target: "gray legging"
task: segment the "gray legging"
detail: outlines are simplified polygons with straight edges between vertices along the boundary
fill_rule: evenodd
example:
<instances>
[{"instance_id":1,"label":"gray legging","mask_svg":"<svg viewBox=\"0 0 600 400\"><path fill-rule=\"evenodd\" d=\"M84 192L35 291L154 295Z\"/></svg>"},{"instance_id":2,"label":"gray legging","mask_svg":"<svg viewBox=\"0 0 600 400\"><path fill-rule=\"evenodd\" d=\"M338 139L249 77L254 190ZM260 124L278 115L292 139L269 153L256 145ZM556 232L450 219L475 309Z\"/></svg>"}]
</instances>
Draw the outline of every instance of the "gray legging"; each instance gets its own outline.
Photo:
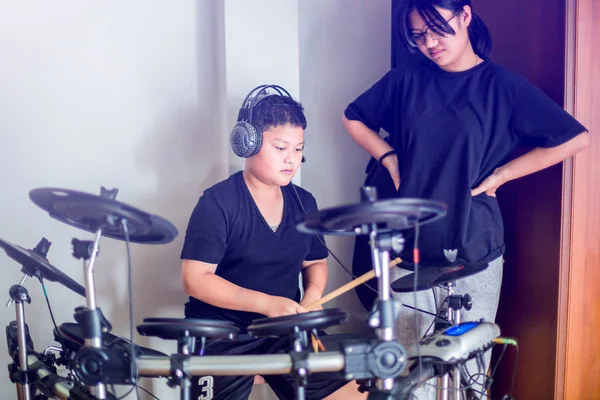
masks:
<instances>
[{"instance_id":1,"label":"gray legging","mask_svg":"<svg viewBox=\"0 0 600 400\"><path fill-rule=\"evenodd\" d=\"M499 299L503 268L503 257L499 257L488 264L488 268L478 274L456 281L455 294L463 295L468 293L473 298L473 305L470 311L463 310L462 321L477 321L483 318L489 322L495 321ZM419 339L423 336L432 323L434 317L421 313L407 307L401 307L397 317L395 333L398 341L406 347L415 343L417 336L415 329L417 325L415 320L418 315ZM447 291L441 288L434 288L437 305L435 304L432 290L420 291L416 292L416 308L435 313L446 297ZM420 400L436 399L436 380L432 380L416 391L414 398ZM393 293L393 297L401 303L415 307L415 293ZM391 282L412 272L394 267L391 272ZM476 361L472 360L467 363L468 371L473 375L478 372ZM485 355L485 373L490 363L491 351L487 351ZM473 389L481 391L483 379L478 379L479 385L475 384ZM451 391L449 399L461 399L464 397L453 395ZM432 329L427 333L431 333Z\"/></svg>"}]
</instances>

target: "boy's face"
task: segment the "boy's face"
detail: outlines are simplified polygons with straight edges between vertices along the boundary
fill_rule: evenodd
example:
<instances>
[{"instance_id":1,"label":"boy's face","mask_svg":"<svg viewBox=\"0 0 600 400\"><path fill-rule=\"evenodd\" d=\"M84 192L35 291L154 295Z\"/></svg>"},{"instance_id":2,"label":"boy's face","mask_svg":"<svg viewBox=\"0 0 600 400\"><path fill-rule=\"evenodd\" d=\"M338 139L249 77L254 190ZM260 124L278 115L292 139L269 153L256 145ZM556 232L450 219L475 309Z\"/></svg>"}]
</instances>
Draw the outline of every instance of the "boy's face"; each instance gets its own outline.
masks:
<instances>
[{"instance_id":1,"label":"boy's face","mask_svg":"<svg viewBox=\"0 0 600 400\"><path fill-rule=\"evenodd\" d=\"M289 184L300 166L302 158L304 143L304 129L287 124L270 128L263 132L263 142L259 153L251 157L247 161L247 166L250 172L262 182L269 185L285 186Z\"/></svg>"}]
</instances>

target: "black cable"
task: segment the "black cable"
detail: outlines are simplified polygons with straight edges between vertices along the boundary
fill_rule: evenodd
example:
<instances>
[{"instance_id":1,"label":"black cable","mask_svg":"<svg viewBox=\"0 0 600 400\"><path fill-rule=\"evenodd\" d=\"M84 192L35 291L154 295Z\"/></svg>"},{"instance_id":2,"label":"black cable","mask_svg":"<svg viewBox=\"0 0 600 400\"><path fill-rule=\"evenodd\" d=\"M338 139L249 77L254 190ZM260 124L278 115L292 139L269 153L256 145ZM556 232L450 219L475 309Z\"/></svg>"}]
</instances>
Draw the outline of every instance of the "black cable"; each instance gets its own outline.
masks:
<instances>
[{"instance_id":1,"label":"black cable","mask_svg":"<svg viewBox=\"0 0 600 400\"><path fill-rule=\"evenodd\" d=\"M139 389L140 389L147 393L155 399L159 400L161 400L148 390L143 387L138 385ZM121 396L115 399L116 400L121 400L127 397L134 389L134 387L132 387L128 392ZM114 387L114 385L111 386L113 387L112 390L114 395L116 396L116 391Z\"/></svg>"},{"instance_id":2,"label":"black cable","mask_svg":"<svg viewBox=\"0 0 600 400\"><path fill-rule=\"evenodd\" d=\"M131 353L131 375L137 399L139 400L140 397L138 387L138 381L136 359L134 340L134 333L133 302L132 269L130 245L130 238L126 219L122 219L121 223L123 227L125 238L127 254L128 276L129 304L130 333Z\"/></svg>"},{"instance_id":3,"label":"black cable","mask_svg":"<svg viewBox=\"0 0 600 400\"><path fill-rule=\"evenodd\" d=\"M147 393L155 399L160 400L159 398L155 396L155 395L146 389L140 386L138 387Z\"/></svg>"},{"instance_id":4,"label":"black cable","mask_svg":"<svg viewBox=\"0 0 600 400\"><path fill-rule=\"evenodd\" d=\"M483 353L478 353L475 357L478 367L478 372L481 372L485 373L485 360L483 356Z\"/></svg>"},{"instance_id":5,"label":"black cable","mask_svg":"<svg viewBox=\"0 0 600 400\"><path fill-rule=\"evenodd\" d=\"M468 378L467 385L460 388L461 389L448 388L444 388L440 386L434 384L430 384L426 383L426 385L432 387L436 389L445 389L449 391L449 392L454 391L464 391L469 389L476 393L491 399L485 392L485 381L486 377L484 363L477 362L477 373L471 375L465 362L459 365L459 369L462 373L463 368L466 373ZM480 361L484 354L484 352L480 350L475 357L476 360ZM478 376L484 376L484 385L482 385L477 381ZM475 389L472 387L476 384L481 385L484 390L480 391Z\"/></svg>"},{"instance_id":6,"label":"black cable","mask_svg":"<svg viewBox=\"0 0 600 400\"><path fill-rule=\"evenodd\" d=\"M322 238L317 233L316 237L323 246L328 252L346 272L354 279L358 278L352 273L330 249L326 244ZM308 213L307 212L300 198L296 188L294 184L292 184L292 187L299 205L304 215ZM433 314L425 310L414 307L409 306L405 304L401 304L405 307L410 308L423 313L433 315ZM375 293L379 294L378 290L372 287L369 283L365 282L364 285L369 289Z\"/></svg>"},{"instance_id":7,"label":"black cable","mask_svg":"<svg viewBox=\"0 0 600 400\"><path fill-rule=\"evenodd\" d=\"M58 328L54 317L47 293L43 278L39 270L36 270L34 274L37 277L41 284L43 291L44 296L46 300L47 306L54 326L57 332L58 332Z\"/></svg>"},{"instance_id":8,"label":"black cable","mask_svg":"<svg viewBox=\"0 0 600 400\"><path fill-rule=\"evenodd\" d=\"M328 252L338 263L354 280L358 278L348 269L344 265L339 259L328 247L323 240L320 235L316 234L316 237L323 246ZM299 205L301 209L303 214L306 216L307 212L301 200L296 188L292 182L292 187ZM373 289L371 286L367 285L368 287L376 293L378 293L377 290Z\"/></svg>"},{"instance_id":9,"label":"black cable","mask_svg":"<svg viewBox=\"0 0 600 400\"><path fill-rule=\"evenodd\" d=\"M519 353L518 349L518 345L516 345L515 348L516 353L515 358L513 373L511 385L511 388L508 395L509 397L507 398L512 398L512 394L514 389L515 379L516 381L516 376L518 361L518 357Z\"/></svg>"},{"instance_id":10,"label":"black cable","mask_svg":"<svg viewBox=\"0 0 600 400\"><path fill-rule=\"evenodd\" d=\"M508 346L508 344L504 344L500 354L492 370L491 374L489 378L490 382L490 384L487 384L486 382L485 388L488 388L488 386L491 386L491 381L492 381L498 367L505 353Z\"/></svg>"},{"instance_id":11,"label":"black cable","mask_svg":"<svg viewBox=\"0 0 600 400\"><path fill-rule=\"evenodd\" d=\"M442 319L449 324L451 324L449 320L445 317L441 317L441 312L444 311L442 307L448 300L447 296L446 298L442 303L438 309L431 324L430 324L425 333L423 336L424 337L428 334L429 330L433 327L436 321L436 319L440 318Z\"/></svg>"},{"instance_id":12,"label":"black cable","mask_svg":"<svg viewBox=\"0 0 600 400\"><path fill-rule=\"evenodd\" d=\"M514 389L514 386L516 378L518 359L518 345L515 345L516 352L513 371L513 374L511 382L511 387L509 393L503 396L500 400L505 400L512 399L512 393ZM492 380L503 357L507 348L508 344L504 344L503 348L500 355L493 368L490 376L485 378ZM483 389L485 390L489 389L487 382ZM485 395L486 397L490 397L486 394ZM473 376L479 375L478 373Z\"/></svg>"},{"instance_id":13,"label":"black cable","mask_svg":"<svg viewBox=\"0 0 600 400\"><path fill-rule=\"evenodd\" d=\"M480 384L477 380L479 375L483 376L484 382L487 377L484 373L480 372L473 375L469 373L465 361L461 367L460 372L461 370L461 377L465 372L469 375L466 376L467 384L462 386L461 389L466 392L475 393L480 395L491 399L491 397L486 394L484 385ZM483 388L480 390L475 389L473 386L477 384Z\"/></svg>"},{"instance_id":14,"label":"black cable","mask_svg":"<svg viewBox=\"0 0 600 400\"><path fill-rule=\"evenodd\" d=\"M485 393L485 383L488 377L478 366L478 372L474 374L470 373L467 366L465 361L463 365L467 375L466 378L468 386L464 386L470 389L476 393L482 395L491 399L492 398ZM477 380L479 376L482 376L484 380L484 384L478 384ZM477 390L472 387L476 383L482 387L482 390Z\"/></svg>"},{"instance_id":15,"label":"black cable","mask_svg":"<svg viewBox=\"0 0 600 400\"><path fill-rule=\"evenodd\" d=\"M468 386L465 386L458 389L452 388L451 387L445 388L444 387L433 384L426 383L426 385L436 389L444 389L448 391L449 392L461 392L466 390L469 389L473 390L473 391L481 394L482 392L475 389L472 387L476 384L478 384L479 383L470 379L469 382ZM474 376L483 375L485 374L477 372L479 373L470 376L471 379Z\"/></svg>"},{"instance_id":16,"label":"black cable","mask_svg":"<svg viewBox=\"0 0 600 400\"><path fill-rule=\"evenodd\" d=\"M116 398L116 400L121 400L126 398L135 388L136 387L133 387L123 395L120 397ZM116 396L116 393L115 394Z\"/></svg>"},{"instance_id":17,"label":"black cable","mask_svg":"<svg viewBox=\"0 0 600 400\"><path fill-rule=\"evenodd\" d=\"M424 314L429 315L434 317L438 317L442 319L447 322L449 322L447 318L439 316L439 313L437 314L427 311L414 307L404 304L402 304L404 307L418 311Z\"/></svg>"},{"instance_id":18,"label":"black cable","mask_svg":"<svg viewBox=\"0 0 600 400\"><path fill-rule=\"evenodd\" d=\"M472 399L471 394L476 393L491 399L492 398L485 393L468 386L472 386L471 382L472 382L474 376L480 375L479 374L471 375L468 369L466 362L464 362L459 368L460 373L461 377L460 378L462 383L461 384L463 388L465 388L465 399Z\"/></svg>"},{"instance_id":19,"label":"black cable","mask_svg":"<svg viewBox=\"0 0 600 400\"><path fill-rule=\"evenodd\" d=\"M417 305L417 297L418 275L420 256L418 252L419 228L418 217L415 224L415 234L413 246L413 260L414 264L413 285L413 292L414 302L415 308ZM420 348L419 327L418 320L419 314L415 314L415 333L417 353L418 364L419 372L419 376L418 381L420 382L422 378L422 360L420 354Z\"/></svg>"}]
</instances>

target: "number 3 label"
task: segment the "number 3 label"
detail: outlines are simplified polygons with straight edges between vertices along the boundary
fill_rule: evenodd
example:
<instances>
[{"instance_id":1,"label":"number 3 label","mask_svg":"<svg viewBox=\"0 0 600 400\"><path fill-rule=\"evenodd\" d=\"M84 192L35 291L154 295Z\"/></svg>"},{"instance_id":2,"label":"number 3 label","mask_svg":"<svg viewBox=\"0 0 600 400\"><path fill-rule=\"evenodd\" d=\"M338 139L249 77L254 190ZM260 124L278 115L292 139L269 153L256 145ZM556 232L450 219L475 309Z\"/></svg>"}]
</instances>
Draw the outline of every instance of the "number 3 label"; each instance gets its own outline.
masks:
<instances>
[{"instance_id":1,"label":"number 3 label","mask_svg":"<svg viewBox=\"0 0 600 400\"><path fill-rule=\"evenodd\" d=\"M209 400L213 399L213 390L214 380L212 376L206 376L199 378L198 384L202 389L201 395L198 398L198 400Z\"/></svg>"}]
</instances>

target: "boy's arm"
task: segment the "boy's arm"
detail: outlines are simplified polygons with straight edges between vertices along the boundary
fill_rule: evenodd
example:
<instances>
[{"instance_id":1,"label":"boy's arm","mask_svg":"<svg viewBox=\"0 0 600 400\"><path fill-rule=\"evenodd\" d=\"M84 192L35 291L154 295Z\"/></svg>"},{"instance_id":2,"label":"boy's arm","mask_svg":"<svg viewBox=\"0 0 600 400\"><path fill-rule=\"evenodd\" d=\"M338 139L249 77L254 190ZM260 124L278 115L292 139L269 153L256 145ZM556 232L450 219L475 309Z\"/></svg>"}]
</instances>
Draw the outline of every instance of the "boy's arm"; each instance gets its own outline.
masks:
<instances>
[{"instance_id":1,"label":"boy's arm","mask_svg":"<svg viewBox=\"0 0 600 400\"><path fill-rule=\"evenodd\" d=\"M215 275L217 265L194 260L184 259L182 265L182 283L184 290L187 294L204 302L222 308L257 313L272 317L306 312L306 310L294 301L284 297L272 296L256 291L243 288Z\"/></svg>"},{"instance_id":2,"label":"boy's arm","mask_svg":"<svg viewBox=\"0 0 600 400\"><path fill-rule=\"evenodd\" d=\"M321 260L304 261L302 267L304 286L304 295L300 303L301 306L305 307L315 301L319 300L322 296L328 280L328 268L326 259L319 259Z\"/></svg>"}]
</instances>

